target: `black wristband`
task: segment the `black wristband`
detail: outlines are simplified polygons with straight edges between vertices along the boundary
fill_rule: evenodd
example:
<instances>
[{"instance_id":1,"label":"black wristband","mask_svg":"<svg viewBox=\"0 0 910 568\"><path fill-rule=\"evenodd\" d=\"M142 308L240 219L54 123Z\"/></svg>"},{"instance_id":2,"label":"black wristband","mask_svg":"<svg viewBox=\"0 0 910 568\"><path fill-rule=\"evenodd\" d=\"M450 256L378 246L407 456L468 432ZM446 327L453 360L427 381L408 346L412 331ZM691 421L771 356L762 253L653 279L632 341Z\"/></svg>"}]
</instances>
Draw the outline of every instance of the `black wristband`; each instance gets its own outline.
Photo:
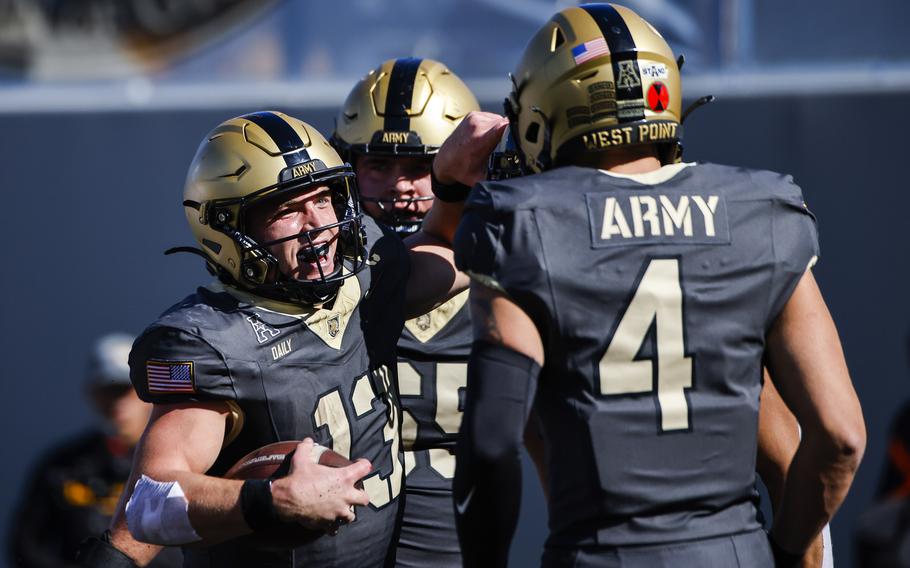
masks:
<instances>
[{"instance_id":1,"label":"black wristband","mask_svg":"<svg viewBox=\"0 0 910 568\"><path fill-rule=\"evenodd\" d=\"M245 522L254 531L259 531L276 527L281 523L272 499L271 488L271 480L249 479L244 482L241 489L239 498L241 511Z\"/></svg>"},{"instance_id":2,"label":"black wristband","mask_svg":"<svg viewBox=\"0 0 910 568\"><path fill-rule=\"evenodd\" d=\"M775 564L775 568L796 568L804 558L805 553L799 554L793 553L781 548L769 532L769 540Z\"/></svg>"},{"instance_id":3,"label":"black wristband","mask_svg":"<svg viewBox=\"0 0 910 568\"><path fill-rule=\"evenodd\" d=\"M111 544L110 531L106 531L101 537L91 537L82 542L79 546L76 556L77 565L84 568L138 568L137 564L131 558Z\"/></svg>"},{"instance_id":4,"label":"black wristband","mask_svg":"<svg viewBox=\"0 0 910 568\"><path fill-rule=\"evenodd\" d=\"M433 193L440 201L452 203L462 202L466 200L472 188L462 183L457 182L449 184L445 184L441 182L436 178L435 172L431 167L431 185Z\"/></svg>"}]
</instances>

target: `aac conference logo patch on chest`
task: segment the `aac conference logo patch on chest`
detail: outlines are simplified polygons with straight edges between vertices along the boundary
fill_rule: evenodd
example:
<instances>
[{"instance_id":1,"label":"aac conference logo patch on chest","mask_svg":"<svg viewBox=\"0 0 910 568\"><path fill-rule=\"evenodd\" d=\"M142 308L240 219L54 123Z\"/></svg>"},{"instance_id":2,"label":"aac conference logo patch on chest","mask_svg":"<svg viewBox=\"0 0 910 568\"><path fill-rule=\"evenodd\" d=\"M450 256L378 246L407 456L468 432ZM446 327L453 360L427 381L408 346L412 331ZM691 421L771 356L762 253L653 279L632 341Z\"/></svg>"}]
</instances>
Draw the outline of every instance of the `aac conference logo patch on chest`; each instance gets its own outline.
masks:
<instances>
[{"instance_id":1,"label":"aac conference logo patch on chest","mask_svg":"<svg viewBox=\"0 0 910 568\"><path fill-rule=\"evenodd\" d=\"M282 333L279 330L269 326L260 320L258 316L252 315L245 318L250 324L259 344L265 343Z\"/></svg>"}]
</instances>

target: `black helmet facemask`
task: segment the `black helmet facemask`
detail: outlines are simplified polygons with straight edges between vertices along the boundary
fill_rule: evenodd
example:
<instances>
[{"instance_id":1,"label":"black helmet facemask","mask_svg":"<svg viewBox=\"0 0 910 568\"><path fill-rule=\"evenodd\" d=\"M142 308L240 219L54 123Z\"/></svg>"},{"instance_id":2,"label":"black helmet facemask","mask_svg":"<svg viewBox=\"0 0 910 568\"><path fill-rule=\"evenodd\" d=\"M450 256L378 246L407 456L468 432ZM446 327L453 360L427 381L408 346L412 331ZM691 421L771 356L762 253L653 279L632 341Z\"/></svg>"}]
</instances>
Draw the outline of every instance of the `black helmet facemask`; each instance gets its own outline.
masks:
<instances>
[{"instance_id":1,"label":"black helmet facemask","mask_svg":"<svg viewBox=\"0 0 910 568\"><path fill-rule=\"evenodd\" d=\"M354 175L349 165L317 171L304 183L298 182L266 188L245 198L238 203L239 227L235 230L228 224L214 225L227 234L241 246L240 282L227 281L261 296L278 301L318 306L332 300L345 279L354 276L365 267L366 239L362 224L362 214ZM251 236L246 221L250 208L266 201L285 200L297 193L310 190L316 185L327 185L331 192L332 205L338 220L330 224L260 243ZM301 240L305 245L298 257L303 262L312 261L304 255L319 255L323 247L330 247L330 243L316 244L319 234L337 228L334 268L330 273L324 272L320 262L314 263L320 276L307 279L296 279L280 271L278 259L270 252L270 247L292 240ZM225 274L218 274L224 280Z\"/></svg>"}]
</instances>

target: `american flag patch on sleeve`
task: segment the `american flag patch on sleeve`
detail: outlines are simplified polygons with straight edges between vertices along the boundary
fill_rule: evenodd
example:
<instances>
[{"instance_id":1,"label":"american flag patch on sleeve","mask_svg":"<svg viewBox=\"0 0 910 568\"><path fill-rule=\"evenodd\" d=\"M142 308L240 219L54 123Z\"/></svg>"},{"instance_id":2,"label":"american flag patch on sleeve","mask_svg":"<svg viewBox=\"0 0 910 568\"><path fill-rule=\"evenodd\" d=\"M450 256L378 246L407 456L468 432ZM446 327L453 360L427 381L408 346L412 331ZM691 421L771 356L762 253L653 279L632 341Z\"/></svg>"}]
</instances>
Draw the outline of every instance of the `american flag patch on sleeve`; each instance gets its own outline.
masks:
<instances>
[{"instance_id":1,"label":"american flag patch on sleeve","mask_svg":"<svg viewBox=\"0 0 910 568\"><path fill-rule=\"evenodd\" d=\"M172 361L148 360L146 364L148 387L149 393L195 393L193 361Z\"/></svg>"}]
</instances>

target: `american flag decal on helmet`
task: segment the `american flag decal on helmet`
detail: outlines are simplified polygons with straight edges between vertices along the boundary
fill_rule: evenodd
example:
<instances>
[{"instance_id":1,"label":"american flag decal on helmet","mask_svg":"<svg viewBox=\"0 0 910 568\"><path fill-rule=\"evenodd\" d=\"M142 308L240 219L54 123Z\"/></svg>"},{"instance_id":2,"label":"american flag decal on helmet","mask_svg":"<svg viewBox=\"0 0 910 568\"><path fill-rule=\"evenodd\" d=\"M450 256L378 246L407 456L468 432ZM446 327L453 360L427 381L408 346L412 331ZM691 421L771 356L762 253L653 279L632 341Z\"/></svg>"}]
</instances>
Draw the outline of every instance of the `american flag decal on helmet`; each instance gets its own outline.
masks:
<instances>
[{"instance_id":1,"label":"american flag decal on helmet","mask_svg":"<svg viewBox=\"0 0 910 568\"><path fill-rule=\"evenodd\" d=\"M572 55L577 66L591 59L604 55L609 55L610 51L604 38L600 37L577 46L572 49Z\"/></svg>"},{"instance_id":2,"label":"american flag decal on helmet","mask_svg":"<svg viewBox=\"0 0 910 568\"><path fill-rule=\"evenodd\" d=\"M193 361L171 361L149 360L146 364L148 387L149 393L195 393Z\"/></svg>"}]
</instances>

